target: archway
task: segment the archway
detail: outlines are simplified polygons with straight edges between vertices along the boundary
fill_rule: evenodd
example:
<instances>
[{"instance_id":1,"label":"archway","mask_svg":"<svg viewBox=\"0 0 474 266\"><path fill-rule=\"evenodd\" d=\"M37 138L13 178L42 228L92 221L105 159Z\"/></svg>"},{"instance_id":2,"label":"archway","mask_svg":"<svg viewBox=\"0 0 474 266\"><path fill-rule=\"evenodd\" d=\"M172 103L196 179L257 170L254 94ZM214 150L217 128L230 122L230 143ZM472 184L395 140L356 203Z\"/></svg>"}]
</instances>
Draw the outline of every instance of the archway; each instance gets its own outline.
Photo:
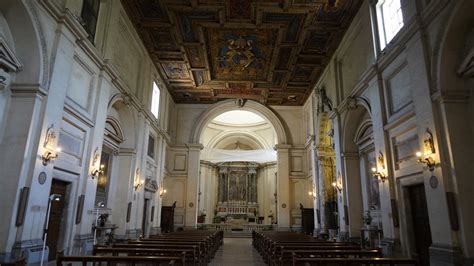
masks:
<instances>
[{"instance_id":1,"label":"archway","mask_svg":"<svg viewBox=\"0 0 474 266\"><path fill-rule=\"evenodd\" d=\"M26 158L34 158L33 154L42 154L44 147L38 144L42 134L49 126L48 122L44 122L42 108L48 84L49 76L48 72L49 68L44 40L41 30L41 24L38 18L36 5L30 1L0 0L0 150L10 152L0 154L0 184L4 198L2 210L3 214L0 218L0 231L4 232L4 236L0 241L0 253L5 254L0 261L9 261L11 255L19 255L28 252L33 252L38 248L33 241L31 245L25 246L18 243L18 237L24 240L39 239L43 236L42 224L35 221L44 219L47 214L46 209L41 209L37 212L26 212L22 226L16 228L12 218L19 205L19 187L28 187L35 191L36 187L30 178L39 174L41 170L33 163L25 163ZM50 190L45 188L35 195L37 200L29 201L25 209L29 210L33 205L47 205ZM39 262L40 258L34 259L30 258L29 263ZM69 242L65 239L63 247L68 248ZM47 184L48 188L51 184L52 177Z\"/></svg>"},{"instance_id":2,"label":"archway","mask_svg":"<svg viewBox=\"0 0 474 266\"><path fill-rule=\"evenodd\" d=\"M440 32L438 41L439 45L435 51L435 60L433 60L433 73L436 89L440 96L434 104L439 113L437 117L437 135L442 136L439 141L441 167L447 193L453 193L457 204L449 206L449 214L459 218L459 229L461 230L459 242L464 258L474 258L474 236L468 233L474 231L474 215L471 210L472 198L471 194L474 189L474 182L468 170L471 166L474 155L474 142L472 138L474 127L474 101L472 95L474 84L474 74L472 64L474 57L474 18L470 12L474 7L474 3L468 0L454 2L449 8L453 10L446 20L444 30Z\"/></svg>"},{"instance_id":3,"label":"archway","mask_svg":"<svg viewBox=\"0 0 474 266\"><path fill-rule=\"evenodd\" d=\"M341 165L342 175L344 179L344 188L351 188L345 190L344 204L347 208L346 219L350 222L346 226L348 237L353 238L359 238L362 225L362 218L364 214L364 210L369 212L369 201L368 190L373 179L370 173L371 165L375 161L375 157L370 109L369 106L360 104L355 110L350 110L346 113L342 122Z\"/></svg>"},{"instance_id":4,"label":"archway","mask_svg":"<svg viewBox=\"0 0 474 266\"><path fill-rule=\"evenodd\" d=\"M113 210L112 216L113 222L119 226L115 232L120 237L131 236L136 237L139 233L129 229L127 223L135 223L136 228L140 222L139 217L140 210L134 208L140 206L140 202L134 201L130 194L131 189L138 178L140 178L138 168L135 164L136 134L136 120L132 111L119 93L111 98L107 112L103 145L101 149L101 164L105 164L104 171L104 176L97 177L97 190L96 201L101 201L103 207ZM131 215L131 209L126 207L132 202L136 215ZM136 217L134 219L128 217ZM95 206L100 208L101 206Z\"/></svg>"},{"instance_id":5,"label":"archway","mask_svg":"<svg viewBox=\"0 0 474 266\"><path fill-rule=\"evenodd\" d=\"M255 147L276 148L277 159L273 169L266 172L267 179L276 179L275 190L270 197L274 200L274 210L257 211L259 217L264 217L264 221L269 221L267 216L273 216L273 222L278 220L278 227L290 228L289 195L289 191L288 187L289 183L289 148L286 131L280 120L274 112L267 107L254 101L247 101L244 106L239 106L232 100L226 100L212 106L201 114L199 118L194 125L190 141L195 144L199 143L198 147L202 147L204 133L206 128L217 116L227 112L237 110L250 112L259 116L267 122L271 126L274 133L274 140L271 144L261 141L263 137L253 134L243 134L242 137L249 137L249 146L253 142ZM192 168L201 168L200 150L189 150L189 159L196 164L189 164L188 175L188 180L193 173ZM202 214L202 210L197 209L193 210L188 209L186 212L186 225L191 226L196 221L197 214ZM213 143L214 145L226 137L231 138L240 135L239 129L229 133L224 133L214 138ZM197 183L196 201L200 202L199 193L199 183ZM199 175L199 169L195 172L197 176L202 177L202 173ZM188 195L193 192L188 189ZM246 165L248 169L253 168Z\"/></svg>"}]
</instances>

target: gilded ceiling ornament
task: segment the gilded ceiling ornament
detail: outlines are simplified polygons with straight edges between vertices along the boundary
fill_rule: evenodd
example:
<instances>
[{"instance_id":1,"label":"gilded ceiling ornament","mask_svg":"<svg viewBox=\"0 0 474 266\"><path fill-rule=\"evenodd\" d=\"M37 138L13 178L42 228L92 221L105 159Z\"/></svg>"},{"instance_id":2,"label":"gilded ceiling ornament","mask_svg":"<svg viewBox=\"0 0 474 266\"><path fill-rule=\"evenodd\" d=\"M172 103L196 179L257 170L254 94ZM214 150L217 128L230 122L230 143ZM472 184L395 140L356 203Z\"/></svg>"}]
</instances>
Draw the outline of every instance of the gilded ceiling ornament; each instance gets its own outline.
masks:
<instances>
[{"instance_id":1,"label":"gilded ceiling ornament","mask_svg":"<svg viewBox=\"0 0 474 266\"><path fill-rule=\"evenodd\" d=\"M236 105L240 108L243 108L246 102L246 99L240 98L239 98L235 100Z\"/></svg>"}]
</instances>

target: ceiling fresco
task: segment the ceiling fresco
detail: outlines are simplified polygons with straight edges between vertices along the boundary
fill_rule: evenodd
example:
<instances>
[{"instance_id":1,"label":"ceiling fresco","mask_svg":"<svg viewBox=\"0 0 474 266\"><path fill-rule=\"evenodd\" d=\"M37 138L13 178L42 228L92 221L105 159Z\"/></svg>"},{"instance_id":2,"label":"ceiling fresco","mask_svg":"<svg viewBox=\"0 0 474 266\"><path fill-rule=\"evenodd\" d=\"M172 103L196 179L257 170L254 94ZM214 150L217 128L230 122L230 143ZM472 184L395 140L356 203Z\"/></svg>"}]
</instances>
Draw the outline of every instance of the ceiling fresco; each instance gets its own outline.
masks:
<instances>
[{"instance_id":1,"label":"ceiling fresco","mask_svg":"<svg viewBox=\"0 0 474 266\"><path fill-rule=\"evenodd\" d=\"M122 0L126 10L174 99L178 103L214 103L220 100L232 98L252 99L268 105L302 105L307 98L340 41L344 33L363 0L200 0Z\"/></svg>"}]
</instances>

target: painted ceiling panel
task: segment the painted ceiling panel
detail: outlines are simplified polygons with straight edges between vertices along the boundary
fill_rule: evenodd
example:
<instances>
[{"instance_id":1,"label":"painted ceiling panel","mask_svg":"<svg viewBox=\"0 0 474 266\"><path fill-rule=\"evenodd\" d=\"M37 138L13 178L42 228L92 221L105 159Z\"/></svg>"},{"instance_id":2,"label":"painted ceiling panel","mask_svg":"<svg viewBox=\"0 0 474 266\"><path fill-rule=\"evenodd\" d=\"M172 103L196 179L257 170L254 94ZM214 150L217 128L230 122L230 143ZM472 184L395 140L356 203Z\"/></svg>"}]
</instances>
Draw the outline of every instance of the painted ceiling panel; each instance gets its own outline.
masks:
<instances>
[{"instance_id":1,"label":"painted ceiling panel","mask_svg":"<svg viewBox=\"0 0 474 266\"><path fill-rule=\"evenodd\" d=\"M307 98L340 41L345 31L361 4L362 0L187 0L122 0L123 4L174 99L178 103L212 103L225 99L234 98L252 99L268 105L302 105Z\"/></svg>"}]
</instances>

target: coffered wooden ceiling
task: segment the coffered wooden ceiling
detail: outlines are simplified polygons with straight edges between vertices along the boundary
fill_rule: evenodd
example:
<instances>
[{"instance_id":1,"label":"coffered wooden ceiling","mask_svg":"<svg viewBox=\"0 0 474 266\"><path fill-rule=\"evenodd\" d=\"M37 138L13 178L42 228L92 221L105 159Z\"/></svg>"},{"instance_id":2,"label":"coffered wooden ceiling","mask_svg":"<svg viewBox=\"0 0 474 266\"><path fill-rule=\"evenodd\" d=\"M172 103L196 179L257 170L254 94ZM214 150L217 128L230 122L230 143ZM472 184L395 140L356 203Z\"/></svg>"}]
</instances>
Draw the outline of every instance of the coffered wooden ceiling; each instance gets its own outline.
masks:
<instances>
[{"instance_id":1,"label":"coffered wooden ceiling","mask_svg":"<svg viewBox=\"0 0 474 266\"><path fill-rule=\"evenodd\" d=\"M213 103L223 99L239 98L256 100L269 105L302 105L310 93L360 5L362 0L199 0L122 0L129 15L174 99L178 103Z\"/></svg>"}]
</instances>

